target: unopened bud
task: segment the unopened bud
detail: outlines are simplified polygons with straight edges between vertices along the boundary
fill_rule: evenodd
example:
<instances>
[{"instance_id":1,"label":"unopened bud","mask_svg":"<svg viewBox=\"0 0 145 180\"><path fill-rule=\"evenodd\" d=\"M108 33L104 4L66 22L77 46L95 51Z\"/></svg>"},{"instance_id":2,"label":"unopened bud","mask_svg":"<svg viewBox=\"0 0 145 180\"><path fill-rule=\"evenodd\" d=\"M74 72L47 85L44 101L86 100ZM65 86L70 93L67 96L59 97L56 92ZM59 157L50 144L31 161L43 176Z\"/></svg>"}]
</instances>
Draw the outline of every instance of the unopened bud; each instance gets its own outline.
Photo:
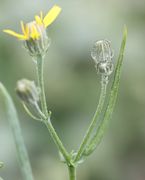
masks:
<instances>
[{"instance_id":1,"label":"unopened bud","mask_svg":"<svg viewBox=\"0 0 145 180\"><path fill-rule=\"evenodd\" d=\"M34 104L38 102L39 100L39 93L37 88L34 82L35 81L30 81L26 79L22 79L23 80L19 80L17 83L16 92L17 94L21 100L22 101L29 104Z\"/></svg>"},{"instance_id":2,"label":"unopened bud","mask_svg":"<svg viewBox=\"0 0 145 180\"><path fill-rule=\"evenodd\" d=\"M114 67L112 62L103 61L105 62L101 62L96 65L97 72L100 74L102 74L106 76L109 76L113 71L113 69Z\"/></svg>"},{"instance_id":3,"label":"unopened bud","mask_svg":"<svg viewBox=\"0 0 145 180\"><path fill-rule=\"evenodd\" d=\"M109 41L105 40L101 40L96 42L95 43L92 49L91 54L92 57L95 62L95 66L97 70L98 73L105 76L109 76L113 71L113 66L114 68L112 60L113 56L113 50L111 49L111 45Z\"/></svg>"},{"instance_id":4,"label":"unopened bud","mask_svg":"<svg viewBox=\"0 0 145 180\"><path fill-rule=\"evenodd\" d=\"M50 44L50 40L47 35L46 30L46 29L42 23L41 25L36 23L36 21L34 21L27 24L28 31L31 35L29 39L24 41L24 45L25 47L28 51L31 56L34 57L41 55L41 56L45 56L46 53Z\"/></svg>"},{"instance_id":5,"label":"unopened bud","mask_svg":"<svg viewBox=\"0 0 145 180\"><path fill-rule=\"evenodd\" d=\"M92 49L91 54L91 55L94 60L96 64L97 63L104 61L111 61L113 57L114 53L113 55L113 50L111 49L111 45L109 41L107 40L98 40L100 41L96 41Z\"/></svg>"}]
</instances>

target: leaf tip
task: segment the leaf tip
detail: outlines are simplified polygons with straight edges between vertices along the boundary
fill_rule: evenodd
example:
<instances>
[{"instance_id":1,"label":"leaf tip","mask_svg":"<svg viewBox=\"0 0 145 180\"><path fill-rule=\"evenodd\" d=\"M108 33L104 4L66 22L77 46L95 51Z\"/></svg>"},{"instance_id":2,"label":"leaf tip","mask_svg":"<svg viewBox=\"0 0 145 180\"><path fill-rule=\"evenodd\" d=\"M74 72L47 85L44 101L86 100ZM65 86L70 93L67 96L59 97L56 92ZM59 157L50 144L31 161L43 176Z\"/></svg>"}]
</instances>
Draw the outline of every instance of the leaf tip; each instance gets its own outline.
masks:
<instances>
[{"instance_id":1,"label":"leaf tip","mask_svg":"<svg viewBox=\"0 0 145 180\"><path fill-rule=\"evenodd\" d=\"M123 32L125 39L127 38L128 30L126 25L125 23Z\"/></svg>"}]
</instances>

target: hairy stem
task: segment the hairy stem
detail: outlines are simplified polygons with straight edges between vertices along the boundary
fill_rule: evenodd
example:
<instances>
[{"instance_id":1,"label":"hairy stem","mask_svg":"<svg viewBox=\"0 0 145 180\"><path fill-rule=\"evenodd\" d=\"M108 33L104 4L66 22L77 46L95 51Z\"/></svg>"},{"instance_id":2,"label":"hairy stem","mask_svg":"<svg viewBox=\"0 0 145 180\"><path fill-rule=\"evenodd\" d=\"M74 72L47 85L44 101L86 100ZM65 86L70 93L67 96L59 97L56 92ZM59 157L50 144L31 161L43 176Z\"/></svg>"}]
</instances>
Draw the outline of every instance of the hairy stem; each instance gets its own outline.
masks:
<instances>
[{"instance_id":1,"label":"hairy stem","mask_svg":"<svg viewBox=\"0 0 145 180\"><path fill-rule=\"evenodd\" d=\"M52 138L59 150L61 152L65 159L68 165L69 163L70 165L70 160L69 155L56 132L52 124L51 125L50 115L48 113L46 101L44 86L43 69L43 64L44 59L40 56L39 58L38 56L37 63L37 73L38 83L40 90L40 99L42 110L42 111L46 117L45 119L45 117L41 115L43 120L43 121L48 129Z\"/></svg>"},{"instance_id":2,"label":"hairy stem","mask_svg":"<svg viewBox=\"0 0 145 180\"><path fill-rule=\"evenodd\" d=\"M69 176L70 180L76 180L76 167L74 166L68 166L69 172Z\"/></svg>"},{"instance_id":3,"label":"hairy stem","mask_svg":"<svg viewBox=\"0 0 145 180\"><path fill-rule=\"evenodd\" d=\"M92 139L90 143L91 144L93 145L95 143L96 147L98 145L101 140L103 136L108 123L111 118L115 105L117 98L118 92L120 81L121 71L123 60L126 45L127 33L127 29L125 25L124 29L122 41L119 54L118 59L115 70L114 79L112 85L108 103L107 108L105 112L103 120L101 122L98 127L95 135Z\"/></svg>"},{"instance_id":4,"label":"hairy stem","mask_svg":"<svg viewBox=\"0 0 145 180\"><path fill-rule=\"evenodd\" d=\"M97 120L100 115L102 111L105 100L106 94L107 83L101 83L101 92L99 101L96 112L95 113L90 125L82 142L78 151L75 159L74 162L76 162L80 160L83 152L84 152L86 146L93 130L95 128Z\"/></svg>"},{"instance_id":5,"label":"hairy stem","mask_svg":"<svg viewBox=\"0 0 145 180\"><path fill-rule=\"evenodd\" d=\"M61 152L65 159L67 164L70 165L70 159L69 155L61 141L56 132L50 120L50 119L49 117L47 121L45 120L44 122L49 131L52 138L59 150Z\"/></svg>"},{"instance_id":6,"label":"hairy stem","mask_svg":"<svg viewBox=\"0 0 145 180\"><path fill-rule=\"evenodd\" d=\"M38 86L40 89L40 97L41 107L43 112L46 116L46 117L48 116L48 112L47 108L46 99L44 85L44 80L43 76L44 70L43 66L44 64L44 60L42 56L38 56L36 61L37 63L37 72Z\"/></svg>"}]
</instances>

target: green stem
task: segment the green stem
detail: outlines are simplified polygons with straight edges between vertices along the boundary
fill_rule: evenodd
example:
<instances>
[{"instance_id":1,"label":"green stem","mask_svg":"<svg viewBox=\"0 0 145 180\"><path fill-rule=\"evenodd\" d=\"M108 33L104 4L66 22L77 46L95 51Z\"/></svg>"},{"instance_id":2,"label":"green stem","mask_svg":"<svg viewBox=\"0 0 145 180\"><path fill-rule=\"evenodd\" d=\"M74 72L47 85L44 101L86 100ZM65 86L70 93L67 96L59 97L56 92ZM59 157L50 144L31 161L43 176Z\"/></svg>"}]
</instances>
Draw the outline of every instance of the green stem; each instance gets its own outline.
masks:
<instances>
[{"instance_id":1,"label":"green stem","mask_svg":"<svg viewBox=\"0 0 145 180\"><path fill-rule=\"evenodd\" d=\"M62 154L65 159L67 164L70 165L71 164L69 155L61 141L56 132L50 120L50 119L49 117L47 121L45 120L44 122L49 131L51 136L59 150Z\"/></svg>"},{"instance_id":2,"label":"green stem","mask_svg":"<svg viewBox=\"0 0 145 180\"><path fill-rule=\"evenodd\" d=\"M24 180L33 180L33 177L31 168L28 155L27 152L22 135L22 134L18 118L16 110L13 102L10 96L4 86L0 83L0 101L3 102L3 107L5 108L4 110L6 117L9 121L12 131L16 146L18 158L20 165L20 167L22 171Z\"/></svg>"},{"instance_id":3,"label":"green stem","mask_svg":"<svg viewBox=\"0 0 145 180\"><path fill-rule=\"evenodd\" d=\"M101 140L103 136L108 123L111 118L115 105L118 93L119 86L120 82L121 70L123 61L124 53L126 45L127 34L127 30L126 25L124 28L123 37L121 45L118 59L115 70L113 83L112 84L111 91L109 97L109 99L106 111L105 112L103 120L100 123L97 129L96 133L92 139L90 143L90 145L93 144L91 145L95 144L95 146L97 146Z\"/></svg>"},{"instance_id":4,"label":"green stem","mask_svg":"<svg viewBox=\"0 0 145 180\"><path fill-rule=\"evenodd\" d=\"M41 115L43 120L43 121L48 129L51 135L51 136L59 150L61 152L65 159L67 164L70 165L71 163L70 164L70 159L69 155L61 141L54 128L52 124L51 125L50 116L48 113L46 101L44 86L43 71L43 64L44 59L40 56L38 57L37 58L37 71L38 83L40 90L40 100L43 114L44 113L46 117L45 119L45 117Z\"/></svg>"},{"instance_id":5,"label":"green stem","mask_svg":"<svg viewBox=\"0 0 145 180\"><path fill-rule=\"evenodd\" d=\"M44 87L44 82L43 75L44 71L43 73L44 58L42 56L38 56L36 61L37 63L37 74L38 82L38 86L40 89L40 98L41 106L43 113L47 116L48 116L48 112L47 108L46 99Z\"/></svg>"},{"instance_id":6,"label":"green stem","mask_svg":"<svg viewBox=\"0 0 145 180\"><path fill-rule=\"evenodd\" d=\"M68 166L69 172L69 176L70 180L76 180L76 167L74 166Z\"/></svg>"},{"instance_id":7,"label":"green stem","mask_svg":"<svg viewBox=\"0 0 145 180\"><path fill-rule=\"evenodd\" d=\"M105 100L106 94L107 83L101 83L101 92L99 101L96 112L95 113L90 125L82 142L78 151L75 159L74 162L76 162L80 160L83 152L84 152L86 146L93 130L95 128L97 120L100 115L102 111Z\"/></svg>"}]
</instances>

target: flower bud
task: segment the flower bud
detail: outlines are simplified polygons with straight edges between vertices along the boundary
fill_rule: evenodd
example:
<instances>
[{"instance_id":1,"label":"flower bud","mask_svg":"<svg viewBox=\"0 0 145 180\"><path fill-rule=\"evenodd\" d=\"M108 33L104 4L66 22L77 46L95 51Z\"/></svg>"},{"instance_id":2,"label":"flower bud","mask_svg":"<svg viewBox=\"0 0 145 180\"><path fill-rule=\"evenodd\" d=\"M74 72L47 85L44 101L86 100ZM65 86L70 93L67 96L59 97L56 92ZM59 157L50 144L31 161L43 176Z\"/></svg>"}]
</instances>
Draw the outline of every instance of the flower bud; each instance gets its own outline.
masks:
<instances>
[{"instance_id":1,"label":"flower bud","mask_svg":"<svg viewBox=\"0 0 145 180\"><path fill-rule=\"evenodd\" d=\"M37 24L36 21L32 21L34 22L31 22L26 25L28 29L28 33L31 35L28 35L30 38L24 41L24 45L25 47L28 51L31 56L34 57L39 56L37 55L45 56L46 53L50 44L50 40L47 35L46 30L43 24Z\"/></svg>"},{"instance_id":2,"label":"flower bud","mask_svg":"<svg viewBox=\"0 0 145 180\"><path fill-rule=\"evenodd\" d=\"M111 48L110 42L106 40L102 40L95 42L95 43L92 49L91 54L91 55L95 62L95 66L97 70L98 73L104 76L109 76L113 71L113 66L114 68L112 60L113 56L113 50Z\"/></svg>"},{"instance_id":3,"label":"flower bud","mask_svg":"<svg viewBox=\"0 0 145 180\"><path fill-rule=\"evenodd\" d=\"M96 41L91 51L91 55L95 62L95 63L99 64L97 63L104 61L102 62L107 61L111 61L113 57L113 50L111 48L110 42L106 40L98 40L100 41Z\"/></svg>"},{"instance_id":4,"label":"flower bud","mask_svg":"<svg viewBox=\"0 0 145 180\"><path fill-rule=\"evenodd\" d=\"M19 80L17 83L16 92L20 99L24 102L30 104L34 104L38 102L39 100L39 93L37 88L34 82L35 81L30 81L26 79L21 79L23 80Z\"/></svg>"},{"instance_id":5,"label":"flower bud","mask_svg":"<svg viewBox=\"0 0 145 180\"><path fill-rule=\"evenodd\" d=\"M103 61L105 62L99 62L96 66L97 71L98 73L103 75L108 76L112 73L114 68L113 63L108 61Z\"/></svg>"}]
</instances>

